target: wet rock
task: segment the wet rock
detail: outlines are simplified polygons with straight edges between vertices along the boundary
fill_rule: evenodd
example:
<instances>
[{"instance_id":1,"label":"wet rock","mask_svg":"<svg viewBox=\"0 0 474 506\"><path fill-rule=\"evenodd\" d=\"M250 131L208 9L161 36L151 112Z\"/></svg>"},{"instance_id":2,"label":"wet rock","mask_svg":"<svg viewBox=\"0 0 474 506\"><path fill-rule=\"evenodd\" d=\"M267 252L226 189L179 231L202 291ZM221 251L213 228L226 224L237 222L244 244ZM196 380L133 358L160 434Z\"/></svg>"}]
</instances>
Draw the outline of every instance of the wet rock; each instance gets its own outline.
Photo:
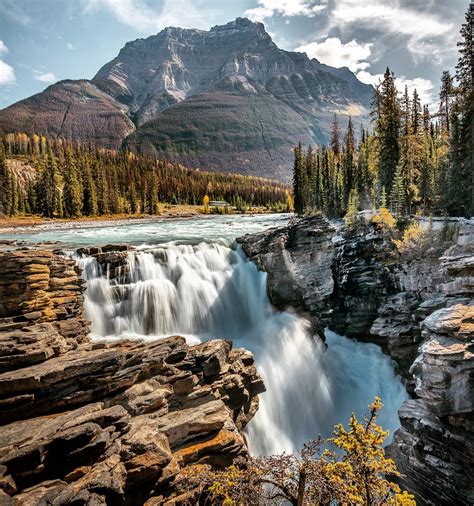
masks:
<instances>
[{"instance_id":1,"label":"wet rock","mask_svg":"<svg viewBox=\"0 0 474 506\"><path fill-rule=\"evenodd\" d=\"M385 241L372 226L361 227L355 232L336 235L336 231L321 227L319 238L307 239L320 222L320 218L313 217L294 221L286 227L241 239L244 250L260 269L268 271L268 292L280 308L290 305L305 311L317 311L323 323L343 334L378 343L395 361L409 391L415 398L404 403L399 412L402 427L395 434L390 451L403 475L401 480L403 487L415 493L418 505L474 504L472 478L474 471L473 425L474 383L473 343L474 329L474 260L471 243L465 239L474 233L472 222L463 223L463 238L456 243L439 246L408 260L394 255L393 246ZM323 272L311 263L312 257L324 267Z\"/></svg>"},{"instance_id":2,"label":"wet rock","mask_svg":"<svg viewBox=\"0 0 474 506\"><path fill-rule=\"evenodd\" d=\"M281 309L292 307L309 312L313 319L315 330L323 337L322 326L318 320L327 310L327 301L333 292L334 286L331 268L335 252L335 248L332 240L336 232L336 228L327 220L320 215L295 222L285 227L270 230L261 234L248 235L238 239L248 257L256 263L257 267L267 273L267 289L270 299L275 306Z\"/></svg>"}]
</instances>

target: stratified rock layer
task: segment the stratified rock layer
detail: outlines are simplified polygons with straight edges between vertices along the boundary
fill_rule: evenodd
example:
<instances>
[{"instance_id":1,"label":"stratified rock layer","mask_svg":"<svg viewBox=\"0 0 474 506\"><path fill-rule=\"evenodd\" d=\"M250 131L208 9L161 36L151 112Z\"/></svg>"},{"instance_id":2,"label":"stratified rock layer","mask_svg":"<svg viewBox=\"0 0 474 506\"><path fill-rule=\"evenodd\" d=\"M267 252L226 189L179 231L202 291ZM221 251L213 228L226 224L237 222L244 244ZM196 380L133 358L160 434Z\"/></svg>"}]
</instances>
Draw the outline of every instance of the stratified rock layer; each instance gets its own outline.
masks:
<instances>
[{"instance_id":1,"label":"stratified rock layer","mask_svg":"<svg viewBox=\"0 0 474 506\"><path fill-rule=\"evenodd\" d=\"M183 468L197 464L207 464L218 467L229 465L236 457L246 455L247 451L241 431L252 417L258 406L257 394L264 390L263 383L256 371L252 355L244 349L232 350L231 342L216 340L190 347L183 337L178 336L152 342L123 341L118 343L94 343L89 340L87 322L82 319L83 284L72 260L40 249L0 253L0 288L1 292L0 351L0 503L5 504L133 504L173 504L178 492L175 485ZM196 491L191 491L187 497L194 497Z\"/></svg>"},{"instance_id":2,"label":"stratified rock layer","mask_svg":"<svg viewBox=\"0 0 474 506\"><path fill-rule=\"evenodd\" d=\"M420 354L411 369L416 382L415 391L418 398L404 402L399 412L402 427L395 433L391 451L404 475L403 482L417 492L418 504L449 505L471 505L474 501L473 477L474 473L474 347L472 339L474 335L474 305L457 304L448 308L438 309L422 322L423 343L420 348Z\"/></svg>"}]
</instances>

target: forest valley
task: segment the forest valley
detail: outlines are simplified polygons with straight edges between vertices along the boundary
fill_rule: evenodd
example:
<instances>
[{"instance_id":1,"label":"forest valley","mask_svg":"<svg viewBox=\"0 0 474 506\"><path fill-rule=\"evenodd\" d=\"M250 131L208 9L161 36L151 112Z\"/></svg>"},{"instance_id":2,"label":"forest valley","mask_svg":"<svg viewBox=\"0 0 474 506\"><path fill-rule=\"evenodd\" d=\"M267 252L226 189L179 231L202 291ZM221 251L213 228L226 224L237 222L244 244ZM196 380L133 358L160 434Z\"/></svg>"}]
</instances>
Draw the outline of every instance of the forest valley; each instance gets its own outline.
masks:
<instances>
[{"instance_id":1,"label":"forest valley","mask_svg":"<svg viewBox=\"0 0 474 506\"><path fill-rule=\"evenodd\" d=\"M439 111L433 116L426 105L422 107L416 88L410 97L407 87L401 98L397 92L394 73L387 68L381 83L375 88L371 112L373 132L362 130L359 142L356 146L354 129L350 117L345 135L341 138L337 116L334 116L330 146L304 150L300 144L295 150L295 160L293 176L294 206L298 214L318 209L330 217L342 217L348 213L352 215L359 209L389 208L399 221L405 216L417 213L427 215L472 216L474 212L474 94L473 90L474 76L473 22L474 7L471 3L466 14L466 22L460 30L462 40L458 44L460 54L454 79L448 70L442 73L439 100Z\"/></svg>"},{"instance_id":2,"label":"forest valley","mask_svg":"<svg viewBox=\"0 0 474 506\"><path fill-rule=\"evenodd\" d=\"M11 216L22 214L39 214L46 217L71 218L125 213L130 214L142 213L151 215L160 213L160 203L199 205L210 200L223 200L241 212L252 206L265 207L273 211L286 210L291 203L288 186L278 181L234 174L212 173L187 168L181 165L139 157L129 152L118 152L85 145L58 138L52 139L42 136L17 133L8 135L0 141L0 187L4 214ZM12 158L30 165L30 171L13 169L11 162ZM221 212L228 211L227 205Z\"/></svg>"}]
</instances>

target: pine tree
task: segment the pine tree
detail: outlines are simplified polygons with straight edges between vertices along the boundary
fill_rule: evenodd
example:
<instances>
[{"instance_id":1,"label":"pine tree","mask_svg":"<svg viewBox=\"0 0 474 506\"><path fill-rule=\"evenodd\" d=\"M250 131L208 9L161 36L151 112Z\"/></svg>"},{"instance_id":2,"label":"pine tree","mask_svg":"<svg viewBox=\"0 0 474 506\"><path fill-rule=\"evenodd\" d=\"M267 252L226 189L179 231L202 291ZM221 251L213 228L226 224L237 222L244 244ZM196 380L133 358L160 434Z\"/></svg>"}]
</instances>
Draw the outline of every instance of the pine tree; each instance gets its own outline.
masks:
<instances>
[{"instance_id":1,"label":"pine tree","mask_svg":"<svg viewBox=\"0 0 474 506\"><path fill-rule=\"evenodd\" d=\"M357 187L358 183L355 179L355 143L354 132L351 119L349 116L348 127L344 139L344 146L342 167L343 175L343 208L345 208L348 204L350 192Z\"/></svg>"},{"instance_id":2,"label":"pine tree","mask_svg":"<svg viewBox=\"0 0 474 506\"><path fill-rule=\"evenodd\" d=\"M391 209L398 221L405 215L406 204L406 196L404 178L402 172L402 164L398 164L392 186L390 198L391 204Z\"/></svg>"},{"instance_id":3,"label":"pine tree","mask_svg":"<svg viewBox=\"0 0 474 506\"><path fill-rule=\"evenodd\" d=\"M38 186L37 195L38 193L38 201L42 215L51 218L58 211L60 196L58 185L59 183L59 175L56 160L51 150L42 162L43 167Z\"/></svg>"},{"instance_id":4,"label":"pine tree","mask_svg":"<svg viewBox=\"0 0 474 506\"><path fill-rule=\"evenodd\" d=\"M454 156L460 166L452 168L458 173L456 179L460 184L457 189L460 193L459 199L464 202L455 210L457 214L467 216L474 215L474 5L471 1L465 16L465 22L460 29L461 40L458 44L460 56L456 68L456 77L459 84L456 108L456 112L459 116L459 132L457 138L458 145L454 147L459 151Z\"/></svg>"},{"instance_id":5,"label":"pine tree","mask_svg":"<svg viewBox=\"0 0 474 506\"><path fill-rule=\"evenodd\" d=\"M357 190L353 188L350 193L348 201L347 214L344 216L344 220L348 229L353 229L356 225L358 220L358 216L359 198L357 192Z\"/></svg>"},{"instance_id":6,"label":"pine tree","mask_svg":"<svg viewBox=\"0 0 474 506\"><path fill-rule=\"evenodd\" d=\"M303 191L303 179L302 175L303 167L303 155L301 143L294 149L294 153L295 159L294 158L293 180L294 209L297 214L301 214L304 212Z\"/></svg>"},{"instance_id":7,"label":"pine tree","mask_svg":"<svg viewBox=\"0 0 474 506\"><path fill-rule=\"evenodd\" d=\"M93 216L97 215L98 210L97 201L97 196L96 187L92 175L89 159L86 157L82 163L82 182L83 196L82 200L83 204L82 213L87 216Z\"/></svg>"},{"instance_id":8,"label":"pine tree","mask_svg":"<svg viewBox=\"0 0 474 506\"><path fill-rule=\"evenodd\" d=\"M82 198L83 200L83 193L79 178L77 167L71 151L67 150L63 173L64 183L63 193L64 205L64 212L67 217L77 217L81 216L81 212L83 205Z\"/></svg>"},{"instance_id":9,"label":"pine tree","mask_svg":"<svg viewBox=\"0 0 474 506\"><path fill-rule=\"evenodd\" d=\"M441 79L439 98L440 102L439 107L439 112L441 119L442 126L446 129L449 135L450 124L451 110L451 104L453 96L454 88L453 79L449 71L443 71Z\"/></svg>"},{"instance_id":10,"label":"pine tree","mask_svg":"<svg viewBox=\"0 0 474 506\"><path fill-rule=\"evenodd\" d=\"M333 122L331 132L331 137L330 146L335 156L338 157L341 151L340 140L340 133L338 119L336 114L334 114Z\"/></svg>"},{"instance_id":11,"label":"pine tree","mask_svg":"<svg viewBox=\"0 0 474 506\"><path fill-rule=\"evenodd\" d=\"M418 135L422 133L423 127L423 119L422 110L418 93L416 89L414 89L412 102L411 119L411 131L414 135Z\"/></svg>"},{"instance_id":12,"label":"pine tree","mask_svg":"<svg viewBox=\"0 0 474 506\"><path fill-rule=\"evenodd\" d=\"M14 183L13 175L11 169L7 166L5 154L2 143L0 145L0 203L3 209L3 212L8 216L13 215Z\"/></svg>"},{"instance_id":13,"label":"pine tree","mask_svg":"<svg viewBox=\"0 0 474 506\"><path fill-rule=\"evenodd\" d=\"M400 109L398 101L394 75L387 66L379 91L380 111L375 123L375 131L379 141L380 156L379 157L379 178L381 187L387 189L391 189L394 176L400 155L399 141L400 123Z\"/></svg>"}]
</instances>

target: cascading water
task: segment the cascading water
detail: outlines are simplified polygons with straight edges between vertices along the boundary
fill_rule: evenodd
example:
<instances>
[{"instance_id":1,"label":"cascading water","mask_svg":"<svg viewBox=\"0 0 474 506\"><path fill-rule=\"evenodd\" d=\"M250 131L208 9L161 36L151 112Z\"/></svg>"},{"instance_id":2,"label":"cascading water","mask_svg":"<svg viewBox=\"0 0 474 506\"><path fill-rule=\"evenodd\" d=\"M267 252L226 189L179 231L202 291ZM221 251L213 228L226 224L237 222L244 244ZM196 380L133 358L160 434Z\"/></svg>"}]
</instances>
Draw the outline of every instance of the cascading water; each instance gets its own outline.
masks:
<instances>
[{"instance_id":1,"label":"cascading water","mask_svg":"<svg viewBox=\"0 0 474 506\"><path fill-rule=\"evenodd\" d=\"M235 347L246 347L254 353L258 370L263 376L268 391L261 395L259 410L247 429L250 449L255 455L297 450L306 441L319 435L329 436L335 423L346 421L352 411L362 415L375 395L381 395L386 406L381 417L382 426L392 431L398 426L397 409L408 396L395 375L390 361L376 345L359 343L327 332L328 349L309 334L309 323L295 314L275 311L270 304L266 291L266 275L258 271L239 248L229 242L193 245L170 244L128 253L127 274L111 280L91 256L77 259L87 280L85 307L86 315L92 322L92 332L96 338L119 339L123 337L153 339L174 334L185 335L191 343L214 338L233 339Z\"/></svg>"}]
</instances>

